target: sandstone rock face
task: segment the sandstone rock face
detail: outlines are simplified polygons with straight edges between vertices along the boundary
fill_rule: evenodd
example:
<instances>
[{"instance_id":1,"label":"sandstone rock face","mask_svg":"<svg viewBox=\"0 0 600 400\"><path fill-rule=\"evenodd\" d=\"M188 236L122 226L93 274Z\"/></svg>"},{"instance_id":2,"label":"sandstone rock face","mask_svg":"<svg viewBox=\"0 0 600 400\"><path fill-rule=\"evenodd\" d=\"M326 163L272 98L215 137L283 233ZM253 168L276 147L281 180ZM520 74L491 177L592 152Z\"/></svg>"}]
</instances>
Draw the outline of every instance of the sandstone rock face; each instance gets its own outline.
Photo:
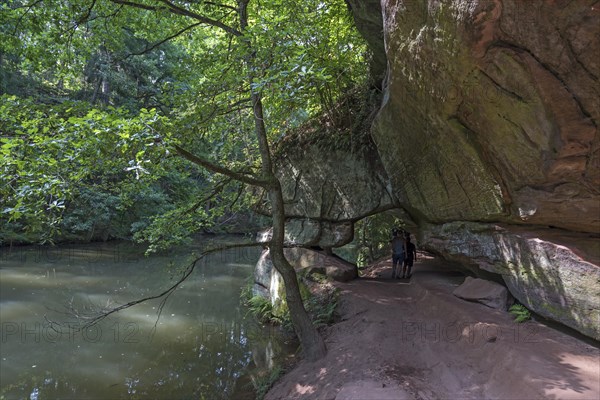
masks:
<instances>
[{"instance_id":1,"label":"sandstone rock face","mask_svg":"<svg viewBox=\"0 0 600 400\"><path fill-rule=\"evenodd\" d=\"M302 246L307 247L318 246L324 248L339 247L352 241L354 233L353 222L373 213L390 209L396 206L391 193L391 184L374 148L370 146L349 146L347 151L325 148L316 144L310 145L304 144L301 152L293 148L279 154L276 160L278 177L281 181L287 219L285 230L286 244L292 246ZM264 232L259 235L258 242L264 242L270 240L269 232ZM411 221L408 215L406 220Z\"/></svg>"},{"instance_id":2,"label":"sandstone rock face","mask_svg":"<svg viewBox=\"0 0 600 400\"><path fill-rule=\"evenodd\" d=\"M462 299L480 303L492 308L506 310L509 305L510 295L505 287L497 283L481 279L466 277L465 281L459 287L454 290L453 295Z\"/></svg>"},{"instance_id":3,"label":"sandstone rock face","mask_svg":"<svg viewBox=\"0 0 600 400\"><path fill-rule=\"evenodd\" d=\"M290 246L318 246L326 248L339 247L352 241L354 233L353 223L349 221L336 223L327 221L322 221L306 218L290 218L286 220L285 231L285 245ZM272 228L257 233L257 241L264 244L272 239Z\"/></svg>"},{"instance_id":4,"label":"sandstone rock face","mask_svg":"<svg viewBox=\"0 0 600 400\"><path fill-rule=\"evenodd\" d=\"M501 275L512 295L528 308L543 316L560 322L600 341L600 267L600 247L597 239L577 234L566 234L558 230L530 229L515 226L462 222L426 226L422 238L422 245L450 260L473 265L484 270Z\"/></svg>"},{"instance_id":5,"label":"sandstone rock face","mask_svg":"<svg viewBox=\"0 0 600 400\"><path fill-rule=\"evenodd\" d=\"M330 150L313 145L304 148L300 151L289 151L277 159L277 173L282 183L286 215L293 218L310 219L318 221L353 221L375 212L391 208L394 204L390 194L391 184L375 151L367 148L348 149L348 151Z\"/></svg>"},{"instance_id":6,"label":"sandstone rock face","mask_svg":"<svg viewBox=\"0 0 600 400\"><path fill-rule=\"evenodd\" d=\"M379 7L366 0L349 0L357 25L369 43L376 59L387 57L387 70L382 107L373 125L372 136L391 185L392 202L407 210L419 225L420 238L427 248L474 270L500 274L513 295L532 310L598 339L600 280L600 136L598 130L600 116L600 5L594 0L571 1L465 0L382 0ZM382 36L385 48L371 44ZM375 23L381 15L382 26Z\"/></svg>"},{"instance_id":7,"label":"sandstone rock face","mask_svg":"<svg viewBox=\"0 0 600 400\"><path fill-rule=\"evenodd\" d=\"M595 0L568 1L472 0L348 0L358 26L372 48L374 78L380 76L384 59L388 65L382 86L383 102L371 129L372 146L339 146L326 150L317 145L287 150L277 159L288 214L287 241L296 245L334 247L349 241L352 222L369 215L393 208L419 227L413 230L427 249L470 267L475 273L484 272L500 275L514 297L535 312L600 340L600 157L600 4Z\"/></svg>"},{"instance_id":8,"label":"sandstone rock face","mask_svg":"<svg viewBox=\"0 0 600 400\"><path fill-rule=\"evenodd\" d=\"M335 256L331 256L319 251L302 248L290 248L284 250L287 259L297 270L308 269L308 272L315 272L324 274L334 280L342 282L349 281L358 277L358 271L356 265L347 262Z\"/></svg>"},{"instance_id":9,"label":"sandstone rock face","mask_svg":"<svg viewBox=\"0 0 600 400\"><path fill-rule=\"evenodd\" d=\"M473 0L425 1L382 1L385 48L388 64L384 103L374 126L373 137L385 168L392 182L393 193L403 206L417 209L428 222L444 222L456 220L499 221L549 225L576 231L596 232L600 230L600 141L597 128L600 116L600 6L593 1L553 1Z\"/></svg>"},{"instance_id":10,"label":"sandstone rock face","mask_svg":"<svg viewBox=\"0 0 600 400\"><path fill-rule=\"evenodd\" d=\"M254 270L254 284L252 289L254 297L258 295L270 299L273 305L279 298L284 286L283 279L279 273L275 270L269 254L268 250L263 250Z\"/></svg>"},{"instance_id":11,"label":"sandstone rock face","mask_svg":"<svg viewBox=\"0 0 600 400\"><path fill-rule=\"evenodd\" d=\"M384 45L383 34L383 26L381 0L345 0L350 7L354 16L355 24L365 39L372 53L371 66L371 75L374 80L380 81L374 85L381 88L381 82L385 75L387 67L387 59Z\"/></svg>"}]
</instances>

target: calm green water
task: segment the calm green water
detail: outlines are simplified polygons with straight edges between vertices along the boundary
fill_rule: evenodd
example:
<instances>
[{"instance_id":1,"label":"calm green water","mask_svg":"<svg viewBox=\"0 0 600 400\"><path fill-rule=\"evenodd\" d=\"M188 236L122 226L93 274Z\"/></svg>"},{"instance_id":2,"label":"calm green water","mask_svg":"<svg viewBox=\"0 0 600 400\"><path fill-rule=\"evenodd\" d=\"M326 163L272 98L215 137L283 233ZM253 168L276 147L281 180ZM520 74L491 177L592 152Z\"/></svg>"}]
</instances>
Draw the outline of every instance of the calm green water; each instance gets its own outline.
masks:
<instances>
[{"instance_id":1,"label":"calm green water","mask_svg":"<svg viewBox=\"0 0 600 400\"><path fill-rule=\"evenodd\" d=\"M72 245L52 249L36 247L1 249L0 260L0 398L11 399L146 399L176 399L197 398L216 399L249 398L250 376L259 369L271 366L276 358L290 350L275 330L262 328L245 316L246 311L239 303L239 295L258 258L258 249L231 250L211 257L200 263L193 274L168 300L158 321L157 316L160 300L154 300L125 310L84 331L68 329L79 322L73 312L83 315L163 291L181 275L177 267L183 265L190 255L190 248L165 256L144 257L139 249L121 243L78 246ZM58 322L63 325L50 325L48 321Z\"/></svg>"}]
</instances>

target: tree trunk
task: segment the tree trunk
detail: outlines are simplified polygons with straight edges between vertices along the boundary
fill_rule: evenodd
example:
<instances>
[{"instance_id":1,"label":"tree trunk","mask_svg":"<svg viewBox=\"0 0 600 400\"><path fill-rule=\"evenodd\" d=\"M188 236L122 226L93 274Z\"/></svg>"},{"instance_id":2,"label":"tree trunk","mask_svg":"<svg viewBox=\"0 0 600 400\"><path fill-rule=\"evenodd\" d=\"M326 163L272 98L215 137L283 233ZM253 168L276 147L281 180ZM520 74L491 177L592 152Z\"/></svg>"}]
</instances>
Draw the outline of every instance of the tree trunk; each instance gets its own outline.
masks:
<instances>
[{"instance_id":1,"label":"tree trunk","mask_svg":"<svg viewBox=\"0 0 600 400\"><path fill-rule=\"evenodd\" d=\"M283 277L287 302L294 329L300 341L305 357L311 362L326 356L326 347L324 341L314 325L304 307L300 293L296 273L293 267L287 260L283 252L284 246L285 214L281 185L274 172L266 131L261 98L260 94L253 92L251 96L253 105L255 127L261 155L263 179L268 181L268 194L272 209L273 236L269 245L271 259L274 267Z\"/></svg>"},{"instance_id":2,"label":"tree trunk","mask_svg":"<svg viewBox=\"0 0 600 400\"><path fill-rule=\"evenodd\" d=\"M285 257L283 252L284 246L284 239L285 217L283 206L283 200L280 183L277 181L273 188L269 190L269 195L272 207L273 227L273 236L270 246L270 253L271 259L275 268L282 276L284 281L287 303L294 328L299 339L306 359L313 361L320 359L326 355L327 350L323 339L314 325L304 307L299 288L297 279L297 275L294 269Z\"/></svg>"},{"instance_id":3,"label":"tree trunk","mask_svg":"<svg viewBox=\"0 0 600 400\"><path fill-rule=\"evenodd\" d=\"M249 55L247 61L249 85L251 89L251 99L253 107L253 117L255 124L255 129L261 157L261 164L262 179L268 182L266 186L272 208L273 236L269 245L271 259L274 267L282 276L285 287L286 299L294 329L298 337L306 359L314 361L324 357L326 353L326 347L323 339L314 325L304 307L299 289L296 272L283 254L284 245L285 213L281 185L274 171L264 116L261 93L253 88L255 59L255 53L252 51L250 41L248 41ZM241 31L245 33L248 25L247 12L247 7L250 0L239 0L238 7Z\"/></svg>"}]
</instances>

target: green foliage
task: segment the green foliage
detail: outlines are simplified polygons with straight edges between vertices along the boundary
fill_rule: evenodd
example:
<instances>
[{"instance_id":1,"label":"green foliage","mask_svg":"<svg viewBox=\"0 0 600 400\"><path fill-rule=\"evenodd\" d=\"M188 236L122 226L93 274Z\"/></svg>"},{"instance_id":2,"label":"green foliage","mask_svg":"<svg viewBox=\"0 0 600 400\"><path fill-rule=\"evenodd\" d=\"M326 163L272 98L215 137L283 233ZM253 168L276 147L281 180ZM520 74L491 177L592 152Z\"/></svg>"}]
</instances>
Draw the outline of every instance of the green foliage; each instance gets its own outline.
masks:
<instances>
[{"instance_id":1,"label":"green foliage","mask_svg":"<svg viewBox=\"0 0 600 400\"><path fill-rule=\"evenodd\" d=\"M143 110L133 116L120 109L113 109L106 112L91 108L87 103L67 102L49 107L29 100L6 95L0 97L0 154L3 161L0 173L0 191L3 201L0 220L16 224L21 224L27 232L41 235L42 241L51 240L58 233L63 216L71 201L79 197L82 201L91 191L106 190L119 193L126 187L131 190L137 190L141 175L156 176L151 166L163 157L165 152L164 146L155 146L157 131L165 121L153 111ZM114 195L106 194L101 201L107 208L116 206ZM101 209L91 212L98 217L104 217Z\"/></svg>"},{"instance_id":2,"label":"green foliage","mask_svg":"<svg viewBox=\"0 0 600 400\"><path fill-rule=\"evenodd\" d=\"M75 0L67 2L24 2L20 0L5 0L0 11L0 94L6 93L35 98L45 102L61 102L67 99L83 100L95 104L110 104L114 106L124 106L133 111L144 107L166 109L177 83L178 66L186 54L171 43L165 43L159 48L152 47L153 36L163 36L171 27L176 28L179 22L156 18L150 21L156 30L154 35L141 36L137 28L141 27L145 18L140 19L140 13L128 8L117 9L111 2L94 2L87 0Z\"/></svg>"},{"instance_id":3,"label":"green foliage","mask_svg":"<svg viewBox=\"0 0 600 400\"><path fill-rule=\"evenodd\" d=\"M268 298L258 295L249 298L246 303L250 311L259 321L264 322L268 322L276 320L276 318L273 313L273 306Z\"/></svg>"},{"instance_id":4,"label":"green foliage","mask_svg":"<svg viewBox=\"0 0 600 400\"><path fill-rule=\"evenodd\" d=\"M348 260L355 263L360 267L364 267L380 259L391 255L390 242L392 235L391 231L395 228L404 229L403 223L400 219L386 213L381 213L367 217L355 223L355 233L353 242L341 248L334 249L335 253Z\"/></svg>"},{"instance_id":5,"label":"green foliage","mask_svg":"<svg viewBox=\"0 0 600 400\"><path fill-rule=\"evenodd\" d=\"M345 3L341 0L331 2L278 0L249 3L248 26L241 35L230 35L223 30L180 13L170 12L162 2L144 2L146 9L116 3L85 0L25 3L20 0L7 0L0 5L0 93L16 94L0 99L0 131L3 163L0 172L2 205L0 241L35 239L42 242L65 238L94 240L135 235L135 239L148 242L152 251L185 242L191 233L225 223L257 200L256 193L172 158L172 144L178 144L227 168L247 174L258 174L261 167L249 94L250 88L261 93L269 139L275 142L320 114L342 126L353 126L365 119L361 112L354 113L353 122L342 122L339 104L348 103L348 91L366 81L365 44L355 28ZM240 30L239 16L226 4L174 1L173 5ZM353 142L351 135L332 137L331 143Z\"/></svg>"},{"instance_id":6,"label":"green foliage","mask_svg":"<svg viewBox=\"0 0 600 400\"><path fill-rule=\"evenodd\" d=\"M306 276L306 278L314 282L316 282L322 284L329 282L329 278L326 274L316 272L312 272Z\"/></svg>"},{"instance_id":7,"label":"green foliage","mask_svg":"<svg viewBox=\"0 0 600 400\"><path fill-rule=\"evenodd\" d=\"M314 324L318 326L330 325L335 322L336 313L335 314L339 301L339 289L335 289L325 286L322 290L317 292L317 294L312 295L305 300L305 306L312 318Z\"/></svg>"},{"instance_id":8,"label":"green foliage","mask_svg":"<svg viewBox=\"0 0 600 400\"><path fill-rule=\"evenodd\" d=\"M50 106L14 96L0 96L0 152L3 162L0 171L0 194L3 200L0 219L4 228L0 233L0 242L22 241L91 240L128 237L150 225L153 216L171 210L175 201L190 202L200 191L198 185L202 175L192 176L188 166L184 171L181 160L171 158L163 140L168 140L168 121L154 110L142 110L133 115L123 109L97 109L84 102L67 102Z\"/></svg>"},{"instance_id":9,"label":"green foliage","mask_svg":"<svg viewBox=\"0 0 600 400\"><path fill-rule=\"evenodd\" d=\"M276 366L267 373L268 374L253 376L252 383L254 387L256 395L256 400L263 400L267 393L282 376L284 375L285 371L281 366Z\"/></svg>"},{"instance_id":10,"label":"green foliage","mask_svg":"<svg viewBox=\"0 0 600 400\"><path fill-rule=\"evenodd\" d=\"M370 133L370 127L380 103L380 93L372 90L365 85L354 88L338 100L331 110L327 110L303 124L291 130L281 140L276 143L276 155L283 154L308 147L317 147L326 151L342 150L352 153L372 149L374 145Z\"/></svg>"},{"instance_id":11,"label":"green foliage","mask_svg":"<svg viewBox=\"0 0 600 400\"><path fill-rule=\"evenodd\" d=\"M515 322L520 323L524 322L531 319L531 314L530 312L524 305L520 304L514 304L509 308L509 312L515 316Z\"/></svg>"},{"instance_id":12,"label":"green foliage","mask_svg":"<svg viewBox=\"0 0 600 400\"><path fill-rule=\"evenodd\" d=\"M317 274L312 274L310 278L299 277L298 282L301 296L303 300L304 306L316 326L322 326L332 324L335 320L335 313L339 300L339 290L334 288L327 284L327 279ZM245 288L242 292L241 297L247 308L249 313L256 317L261 323L271 323L279 325L291 332L292 330L291 319L283 291L283 287L279 299L273 302L269 299L259 295L253 295L252 290L253 281L249 281ZM314 282L312 275L316 275L321 282L314 288L315 284L307 280L307 278ZM309 285L313 286L314 290L310 290Z\"/></svg>"}]
</instances>

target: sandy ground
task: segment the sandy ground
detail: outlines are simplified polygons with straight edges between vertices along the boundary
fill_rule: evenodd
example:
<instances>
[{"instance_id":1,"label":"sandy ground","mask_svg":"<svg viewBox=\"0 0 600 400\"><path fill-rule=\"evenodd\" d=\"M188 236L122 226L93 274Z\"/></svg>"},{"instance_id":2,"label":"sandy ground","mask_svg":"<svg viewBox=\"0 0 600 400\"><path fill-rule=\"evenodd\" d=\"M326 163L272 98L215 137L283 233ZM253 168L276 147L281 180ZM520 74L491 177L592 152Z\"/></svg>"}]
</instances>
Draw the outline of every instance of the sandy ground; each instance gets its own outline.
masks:
<instances>
[{"instance_id":1,"label":"sandy ground","mask_svg":"<svg viewBox=\"0 0 600 400\"><path fill-rule=\"evenodd\" d=\"M272 388L266 399L322 399L350 400L423 399L600 399L600 351L598 347L534 321L516 324L510 314L456 298L450 293L465 278L441 262L430 257L419 260L413 269L413 277L409 283L391 279L391 261L384 261L371 267L366 276L344 284L336 284L342 291L340 311L342 320L324 331L329 354L317 363L301 362Z\"/></svg>"}]
</instances>

